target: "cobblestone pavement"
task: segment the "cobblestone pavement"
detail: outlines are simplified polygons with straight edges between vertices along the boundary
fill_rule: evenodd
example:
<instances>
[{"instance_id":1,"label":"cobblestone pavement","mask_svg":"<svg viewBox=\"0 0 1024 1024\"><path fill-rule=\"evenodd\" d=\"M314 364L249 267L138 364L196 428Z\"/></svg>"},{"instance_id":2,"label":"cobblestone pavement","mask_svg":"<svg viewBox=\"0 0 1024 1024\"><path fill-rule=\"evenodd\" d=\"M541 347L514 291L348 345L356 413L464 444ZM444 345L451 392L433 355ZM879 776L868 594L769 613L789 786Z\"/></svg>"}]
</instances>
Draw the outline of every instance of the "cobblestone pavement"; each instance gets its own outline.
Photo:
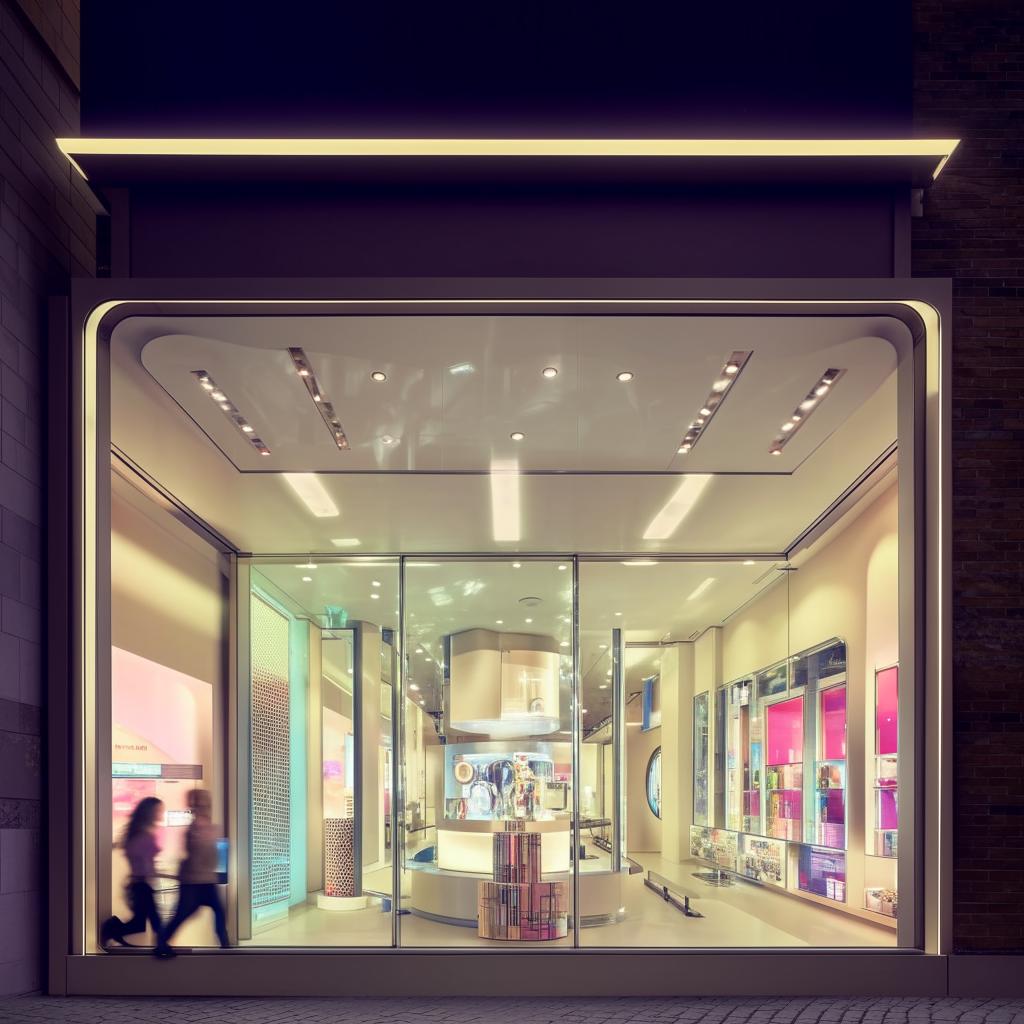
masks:
<instances>
[{"instance_id":1,"label":"cobblestone pavement","mask_svg":"<svg viewBox=\"0 0 1024 1024\"><path fill-rule=\"evenodd\" d=\"M545 999L399 999L85 998L52 998L34 996L0 1000L0 1023L7 1024L137 1024L148 1021L163 1024L335 1024L484 1024L720 1024L956 1024L1024 1024L1024 1000L928 998L815 998Z\"/></svg>"}]
</instances>

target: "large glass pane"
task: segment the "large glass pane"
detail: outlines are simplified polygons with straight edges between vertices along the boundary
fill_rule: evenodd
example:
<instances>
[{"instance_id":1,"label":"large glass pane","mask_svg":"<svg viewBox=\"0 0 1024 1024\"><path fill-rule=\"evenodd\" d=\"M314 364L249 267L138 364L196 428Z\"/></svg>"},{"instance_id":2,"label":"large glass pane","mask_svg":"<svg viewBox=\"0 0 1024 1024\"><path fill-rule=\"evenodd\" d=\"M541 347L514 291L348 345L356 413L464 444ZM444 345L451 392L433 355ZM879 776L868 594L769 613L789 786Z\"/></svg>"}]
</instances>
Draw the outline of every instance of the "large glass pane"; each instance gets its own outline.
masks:
<instances>
[{"instance_id":1,"label":"large glass pane","mask_svg":"<svg viewBox=\"0 0 1024 1024\"><path fill-rule=\"evenodd\" d=\"M249 622L248 788L242 795L248 809L248 888L239 888L241 943L260 946L390 945L393 848L391 838L392 769L391 682L395 674L398 595L398 563L369 560L312 560L260 560L247 564Z\"/></svg>"},{"instance_id":2,"label":"large glass pane","mask_svg":"<svg viewBox=\"0 0 1024 1024\"><path fill-rule=\"evenodd\" d=\"M404 812L402 945L410 946L514 946L523 941L571 945L573 765L572 746L572 567L570 561L526 560L407 562L405 567L406 655L404 662L405 802ZM591 764L587 800L595 801L600 788Z\"/></svg>"}]
</instances>

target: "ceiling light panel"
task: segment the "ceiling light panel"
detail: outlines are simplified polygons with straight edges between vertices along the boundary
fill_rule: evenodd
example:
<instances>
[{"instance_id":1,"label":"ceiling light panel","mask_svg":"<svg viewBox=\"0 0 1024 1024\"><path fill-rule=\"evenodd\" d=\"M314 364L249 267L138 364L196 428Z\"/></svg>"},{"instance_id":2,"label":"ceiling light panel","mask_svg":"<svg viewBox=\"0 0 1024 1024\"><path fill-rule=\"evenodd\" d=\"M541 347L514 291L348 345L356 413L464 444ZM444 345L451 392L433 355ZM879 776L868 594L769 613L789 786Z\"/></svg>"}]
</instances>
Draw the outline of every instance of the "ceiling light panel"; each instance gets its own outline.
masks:
<instances>
[{"instance_id":1,"label":"ceiling light panel","mask_svg":"<svg viewBox=\"0 0 1024 1024\"><path fill-rule=\"evenodd\" d=\"M726 361L711 387L709 394L700 407L679 444L677 453L685 456L693 447L706 433L712 419L725 400L752 354L752 351L734 351Z\"/></svg>"},{"instance_id":2,"label":"ceiling light panel","mask_svg":"<svg viewBox=\"0 0 1024 1024\"><path fill-rule=\"evenodd\" d=\"M813 413L832 392L837 381L845 374L846 370L839 368L828 368L818 379L791 414L788 420L781 424L779 431L769 447L769 454L780 455L787 444L798 432Z\"/></svg>"},{"instance_id":3,"label":"ceiling light panel","mask_svg":"<svg viewBox=\"0 0 1024 1024\"><path fill-rule=\"evenodd\" d=\"M235 405L205 370L192 370L191 374L202 389L220 409L247 441L263 456L270 456L270 450L257 433L254 427L244 418Z\"/></svg>"},{"instance_id":4,"label":"ceiling light panel","mask_svg":"<svg viewBox=\"0 0 1024 1024\"><path fill-rule=\"evenodd\" d=\"M341 512L316 474L310 473L284 473L282 475L288 484L313 515L318 518L337 517Z\"/></svg>"},{"instance_id":5,"label":"ceiling light panel","mask_svg":"<svg viewBox=\"0 0 1024 1024\"><path fill-rule=\"evenodd\" d=\"M297 374L304 384L320 415L331 434L332 439L339 450L349 450L350 446L347 437L331 402L321 387L311 364L303 349L298 347L289 347L288 351Z\"/></svg>"}]
</instances>

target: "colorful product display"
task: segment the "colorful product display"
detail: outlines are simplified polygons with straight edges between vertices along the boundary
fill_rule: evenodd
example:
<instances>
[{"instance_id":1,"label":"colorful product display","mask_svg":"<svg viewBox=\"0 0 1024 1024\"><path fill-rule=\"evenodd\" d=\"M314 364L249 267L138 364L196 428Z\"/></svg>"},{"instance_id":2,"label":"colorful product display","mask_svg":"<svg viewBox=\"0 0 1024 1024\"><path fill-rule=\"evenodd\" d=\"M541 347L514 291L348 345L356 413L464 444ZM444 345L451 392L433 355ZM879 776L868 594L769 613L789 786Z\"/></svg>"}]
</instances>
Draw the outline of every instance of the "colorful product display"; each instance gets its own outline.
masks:
<instances>
[{"instance_id":1,"label":"colorful product display","mask_svg":"<svg viewBox=\"0 0 1024 1024\"><path fill-rule=\"evenodd\" d=\"M738 863L738 870L741 875L759 882L785 888L786 882L786 843L775 840L744 835L740 839L740 849Z\"/></svg>"},{"instance_id":2,"label":"colorful product display","mask_svg":"<svg viewBox=\"0 0 1024 1024\"><path fill-rule=\"evenodd\" d=\"M839 902L846 903L846 854L837 851L803 846L800 850L798 866L798 889Z\"/></svg>"},{"instance_id":3,"label":"colorful product display","mask_svg":"<svg viewBox=\"0 0 1024 1024\"><path fill-rule=\"evenodd\" d=\"M458 745L449 745L445 752L445 820L545 820L554 816L553 809L565 807L570 766L556 766L551 756L538 752L514 751L495 753L479 753L461 749Z\"/></svg>"},{"instance_id":4,"label":"colorful product display","mask_svg":"<svg viewBox=\"0 0 1024 1024\"><path fill-rule=\"evenodd\" d=\"M526 941L541 941L565 938L568 932L568 881L541 881L541 835L522 831L522 822L509 822L505 831L495 833L493 840L493 881L479 881L478 886L478 933L481 938Z\"/></svg>"},{"instance_id":5,"label":"colorful product display","mask_svg":"<svg viewBox=\"0 0 1024 1024\"><path fill-rule=\"evenodd\" d=\"M871 852L878 857L896 858L898 846L898 666L892 666L875 672L875 818L874 843Z\"/></svg>"},{"instance_id":6,"label":"colorful product display","mask_svg":"<svg viewBox=\"0 0 1024 1024\"><path fill-rule=\"evenodd\" d=\"M868 888L865 892L865 909L893 918L897 917L897 894L894 889L874 888Z\"/></svg>"}]
</instances>

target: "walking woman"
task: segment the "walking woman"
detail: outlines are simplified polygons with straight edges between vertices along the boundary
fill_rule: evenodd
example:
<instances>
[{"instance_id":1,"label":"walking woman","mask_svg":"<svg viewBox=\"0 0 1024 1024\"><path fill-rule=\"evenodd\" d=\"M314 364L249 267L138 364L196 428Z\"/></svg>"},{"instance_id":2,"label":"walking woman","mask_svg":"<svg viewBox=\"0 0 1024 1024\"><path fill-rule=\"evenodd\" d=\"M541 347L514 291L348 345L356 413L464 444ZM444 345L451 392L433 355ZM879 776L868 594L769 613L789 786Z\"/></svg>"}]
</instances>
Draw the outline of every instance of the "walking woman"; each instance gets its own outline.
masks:
<instances>
[{"instance_id":1,"label":"walking woman","mask_svg":"<svg viewBox=\"0 0 1024 1024\"><path fill-rule=\"evenodd\" d=\"M146 797L139 802L132 812L123 837L123 849L129 863L128 901L133 913L132 919L125 923L115 916L108 918L101 927L101 944L106 947L111 941L128 947L125 936L145 932L147 923L153 927L155 935L159 936L161 925L150 880L156 876L155 859L160 850L156 837L156 828L163 814L163 803L155 797Z\"/></svg>"},{"instance_id":2,"label":"walking woman","mask_svg":"<svg viewBox=\"0 0 1024 1024\"><path fill-rule=\"evenodd\" d=\"M217 831L211 820L211 798L207 790L195 789L189 793L189 807L194 817L186 836L186 857L181 864L179 876L180 886L178 905L173 918L159 936L155 955L162 958L173 957L174 952L169 943L177 929L203 905L213 910L215 930L222 948L229 947L225 914L217 888L218 876Z\"/></svg>"}]
</instances>

